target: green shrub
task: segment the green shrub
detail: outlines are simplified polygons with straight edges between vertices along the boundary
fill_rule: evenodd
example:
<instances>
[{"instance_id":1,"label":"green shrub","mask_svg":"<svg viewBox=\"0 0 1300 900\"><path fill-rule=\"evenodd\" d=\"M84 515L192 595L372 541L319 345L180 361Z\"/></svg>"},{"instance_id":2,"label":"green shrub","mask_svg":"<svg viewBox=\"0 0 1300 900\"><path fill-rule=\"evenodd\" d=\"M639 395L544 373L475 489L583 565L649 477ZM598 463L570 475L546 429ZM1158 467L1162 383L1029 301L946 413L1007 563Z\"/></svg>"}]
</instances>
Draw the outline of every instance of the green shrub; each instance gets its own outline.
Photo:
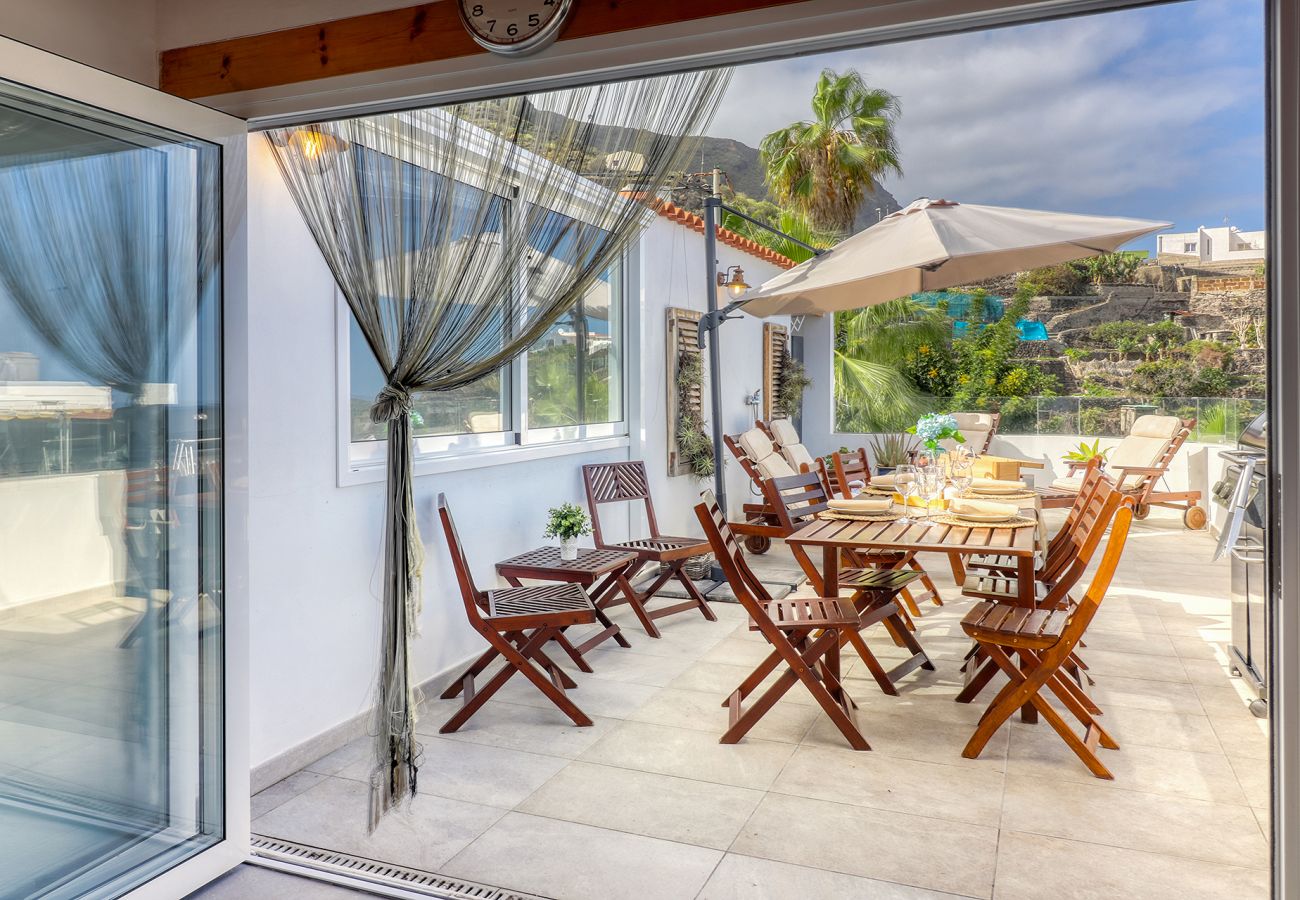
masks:
<instances>
[{"instance_id":1,"label":"green shrub","mask_svg":"<svg viewBox=\"0 0 1300 900\"><path fill-rule=\"evenodd\" d=\"M1135 395L1155 397L1229 397L1236 386L1234 377L1222 369L1202 365L1192 360L1179 358L1155 360L1138 364L1128 381L1128 386Z\"/></svg>"},{"instance_id":2,"label":"green shrub","mask_svg":"<svg viewBox=\"0 0 1300 900\"><path fill-rule=\"evenodd\" d=\"M1090 356L1089 352L1080 348L1075 348L1071 347L1066 349L1064 352L1065 357L1072 361L1079 361L1087 358Z\"/></svg>"},{"instance_id":3,"label":"green shrub","mask_svg":"<svg viewBox=\"0 0 1300 900\"><path fill-rule=\"evenodd\" d=\"M1077 296L1088 292L1087 282L1079 270L1068 264L1033 269L1018 276L1017 285L1019 290L1027 292L1029 296Z\"/></svg>"}]
</instances>

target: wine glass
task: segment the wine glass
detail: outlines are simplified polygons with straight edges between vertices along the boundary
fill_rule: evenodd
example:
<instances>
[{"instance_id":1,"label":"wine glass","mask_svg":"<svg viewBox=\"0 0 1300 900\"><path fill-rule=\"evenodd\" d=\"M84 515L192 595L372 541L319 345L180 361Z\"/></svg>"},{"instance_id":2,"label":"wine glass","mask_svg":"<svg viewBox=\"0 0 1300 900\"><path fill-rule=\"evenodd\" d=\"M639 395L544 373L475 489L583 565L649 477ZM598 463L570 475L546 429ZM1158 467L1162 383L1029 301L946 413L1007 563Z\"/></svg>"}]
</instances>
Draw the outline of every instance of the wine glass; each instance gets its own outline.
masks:
<instances>
[{"instance_id":1,"label":"wine glass","mask_svg":"<svg viewBox=\"0 0 1300 900\"><path fill-rule=\"evenodd\" d=\"M919 490L918 477L918 467L910 464L896 466L894 484L896 492L902 495L904 504L904 519L911 522L914 518L911 513L910 498L917 495Z\"/></svg>"},{"instance_id":2,"label":"wine glass","mask_svg":"<svg viewBox=\"0 0 1300 900\"><path fill-rule=\"evenodd\" d=\"M918 473L917 480L920 498L925 504L925 510L924 517L929 525L930 511L930 506L934 499L942 494L942 489L944 481L943 471L941 466L934 464L922 468Z\"/></svg>"}]
</instances>

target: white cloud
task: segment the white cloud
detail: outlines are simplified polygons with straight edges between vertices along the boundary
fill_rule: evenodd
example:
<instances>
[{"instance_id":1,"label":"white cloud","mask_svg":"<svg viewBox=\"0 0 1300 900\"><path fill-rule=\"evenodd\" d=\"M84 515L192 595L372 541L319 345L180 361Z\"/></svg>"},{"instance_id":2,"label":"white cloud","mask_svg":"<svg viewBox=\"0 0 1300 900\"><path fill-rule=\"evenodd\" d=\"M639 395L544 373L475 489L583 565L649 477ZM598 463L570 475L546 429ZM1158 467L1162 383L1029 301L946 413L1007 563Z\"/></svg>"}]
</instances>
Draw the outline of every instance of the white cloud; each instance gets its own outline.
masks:
<instances>
[{"instance_id":1,"label":"white cloud","mask_svg":"<svg viewBox=\"0 0 1300 900\"><path fill-rule=\"evenodd\" d=\"M738 138L754 146L770 130L808 115L808 98L821 68L858 68L871 83L895 92L903 104L898 136L905 175L886 184L902 203L922 194L1009 205L1095 210L1120 203L1141 192L1148 196L1189 190L1223 197L1243 192L1241 185L1206 185L1208 162L1224 167L1227 146L1250 166L1261 167L1250 147L1262 147L1262 122L1238 122L1237 110L1263 108L1262 56L1249 42L1263 42L1257 5L1234 0L1202 1L946 37L739 68L710 133Z\"/></svg>"}]
</instances>

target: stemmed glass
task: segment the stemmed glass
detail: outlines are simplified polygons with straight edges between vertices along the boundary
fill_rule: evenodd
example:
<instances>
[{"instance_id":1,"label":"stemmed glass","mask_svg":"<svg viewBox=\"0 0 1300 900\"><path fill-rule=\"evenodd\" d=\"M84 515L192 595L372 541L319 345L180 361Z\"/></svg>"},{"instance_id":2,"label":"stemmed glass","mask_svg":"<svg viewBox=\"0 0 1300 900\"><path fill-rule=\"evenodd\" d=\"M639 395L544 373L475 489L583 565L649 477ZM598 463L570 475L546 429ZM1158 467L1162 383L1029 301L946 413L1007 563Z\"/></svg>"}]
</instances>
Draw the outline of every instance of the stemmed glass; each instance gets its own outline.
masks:
<instances>
[{"instance_id":1,"label":"stemmed glass","mask_svg":"<svg viewBox=\"0 0 1300 900\"><path fill-rule=\"evenodd\" d=\"M920 469L917 479L920 497L925 503L925 521L929 525L930 511L930 506L936 497L941 496L944 480L943 471L941 465L933 464Z\"/></svg>"},{"instance_id":2,"label":"stemmed glass","mask_svg":"<svg viewBox=\"0 0 1300 900\"><path fill-rule=\"evenodd\" d=\"M918 475L919 471L917 466L909 464L896 466L894 483L896 491L903 496L903 518L908 521L913 521L914 517L911 513L910 498L918 495L919 491Z\"/></svg>"}]
</instances>

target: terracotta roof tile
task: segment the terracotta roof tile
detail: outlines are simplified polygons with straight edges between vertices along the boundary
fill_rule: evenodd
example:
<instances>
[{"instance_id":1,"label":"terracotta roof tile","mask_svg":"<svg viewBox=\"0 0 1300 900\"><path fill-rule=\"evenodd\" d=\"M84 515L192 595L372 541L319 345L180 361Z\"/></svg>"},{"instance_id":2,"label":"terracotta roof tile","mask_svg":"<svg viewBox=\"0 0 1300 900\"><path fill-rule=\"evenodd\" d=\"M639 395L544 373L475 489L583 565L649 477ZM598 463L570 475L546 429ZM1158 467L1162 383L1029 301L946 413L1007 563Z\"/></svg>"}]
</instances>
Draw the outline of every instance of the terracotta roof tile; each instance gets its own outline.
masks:
<instances>
[{"instance_id":1,"label":"terracotta roof tile","mask_svg":"<svg viewBox=\"0 0 1300 900\"><path fill-rule=\"evenodd\" d=\"M717 225L716 230L717 240L729 246L784 269L788 269L798 265L795 261L736 232ZM642 193L625 192L624 196L644 202L660 216L697 232L703 235L705 222L702 217L669 201L655 198L650 198Z\"/></svg>"}]
</instances>

